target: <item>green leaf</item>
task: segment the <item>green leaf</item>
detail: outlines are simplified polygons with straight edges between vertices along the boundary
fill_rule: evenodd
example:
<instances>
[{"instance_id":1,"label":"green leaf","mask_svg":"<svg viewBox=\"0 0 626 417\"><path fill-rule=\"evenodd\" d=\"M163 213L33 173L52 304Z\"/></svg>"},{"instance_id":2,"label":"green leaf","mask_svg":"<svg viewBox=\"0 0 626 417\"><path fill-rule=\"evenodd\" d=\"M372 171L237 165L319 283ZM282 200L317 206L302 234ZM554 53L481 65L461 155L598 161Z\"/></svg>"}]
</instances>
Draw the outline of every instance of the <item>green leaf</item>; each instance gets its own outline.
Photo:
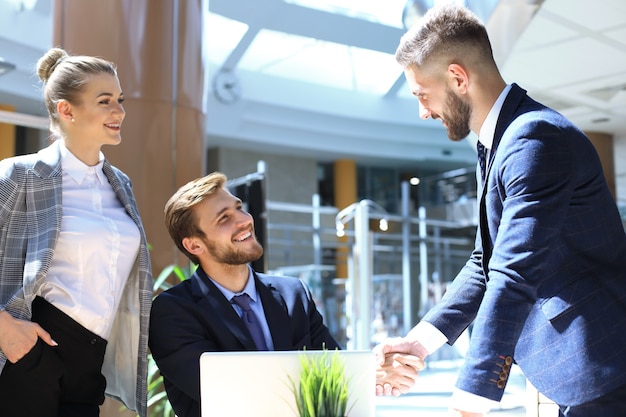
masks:
<instances>
[{"instance_id":1,"label":"green leaf","mask_svg":"<svg viewBox=\"0 0 626 417\"><path fill-rule=\"evenodd\" d=\"M300 362L301 368L299 378L299 387L296 383L288 374L291 390L294 396L299 417L345 417L348 400L348 389L349 379L345 374L345 363L341 360L338 349L331 355L325 347L320 355L300 355Z\"/></svg>"}]
</instances>

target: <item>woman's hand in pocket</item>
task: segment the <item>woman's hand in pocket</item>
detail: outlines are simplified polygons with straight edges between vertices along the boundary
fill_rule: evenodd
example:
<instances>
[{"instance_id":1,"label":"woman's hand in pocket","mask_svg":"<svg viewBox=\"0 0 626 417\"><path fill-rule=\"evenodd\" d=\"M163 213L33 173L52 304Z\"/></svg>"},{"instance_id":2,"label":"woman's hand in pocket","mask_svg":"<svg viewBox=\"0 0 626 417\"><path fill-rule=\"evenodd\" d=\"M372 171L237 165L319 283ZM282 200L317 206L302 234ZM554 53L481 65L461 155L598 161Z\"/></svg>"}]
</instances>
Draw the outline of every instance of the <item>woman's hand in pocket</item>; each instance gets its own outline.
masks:
<instances>
[{"instance_id":1,"label":"woman's hand in pocket","mask_svg":"<svg viewBox=\"0 0 626 417\"><path fill-rule=\"evenodd\" d=\"M46 343L51 346L56 346L57 344L52 338L50 334L46 331L38 324L30 321L17 319L6 311L0 311L0 348L10 362L14 363L18 361L30 351L36 343L39 337Z\"/></svg>"}]
</instances>

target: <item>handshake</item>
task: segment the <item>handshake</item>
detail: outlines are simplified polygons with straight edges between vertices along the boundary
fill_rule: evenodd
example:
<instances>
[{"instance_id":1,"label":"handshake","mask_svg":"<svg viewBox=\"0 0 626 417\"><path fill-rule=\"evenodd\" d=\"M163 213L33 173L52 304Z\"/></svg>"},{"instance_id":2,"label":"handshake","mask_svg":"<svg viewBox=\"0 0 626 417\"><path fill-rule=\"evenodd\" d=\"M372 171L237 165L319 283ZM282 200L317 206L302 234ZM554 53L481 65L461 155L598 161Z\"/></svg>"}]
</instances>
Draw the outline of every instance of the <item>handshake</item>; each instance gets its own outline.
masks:
<instances>
[{"instance_id":1,"label":"handshake","mask_svg":"<svg viewBox=\"0 0 626 417\"><path fill-rule=\"evenodd\" d=\"M424 360L429 352L418 342L399 337L397 338L389 338L373 348L376 360L376 396L397 396L407 393L414 386L420 371L424 369ZM450 408L448 416L453 417L484 417L483 413L471 412Z\"/></svg>"},{"instance_id":2,"label":"handshake","mask_svg":"<svg viewBox=\"0 0 626 417\"><path fill-rule=\"evenodd\" d=\"M373 351L376 359L376 395L379 396L383 395L387 396L391 395L396 396L407 393L415 384L420 371L424 368L424 359L428 353L419 342L410 342L403 338L391 338L374 347Z\"/></svg>"}]
</instances>

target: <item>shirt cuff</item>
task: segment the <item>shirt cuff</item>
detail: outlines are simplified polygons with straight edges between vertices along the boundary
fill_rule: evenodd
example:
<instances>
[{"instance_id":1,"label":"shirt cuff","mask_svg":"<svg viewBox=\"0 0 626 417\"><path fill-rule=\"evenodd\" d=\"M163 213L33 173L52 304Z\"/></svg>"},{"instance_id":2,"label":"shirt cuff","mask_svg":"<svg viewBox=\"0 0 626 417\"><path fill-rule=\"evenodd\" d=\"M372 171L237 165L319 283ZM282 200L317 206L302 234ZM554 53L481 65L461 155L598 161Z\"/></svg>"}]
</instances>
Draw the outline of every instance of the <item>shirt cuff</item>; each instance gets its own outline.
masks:
<instances>
[{"instance_id":1,"label":"shirt cuff","mask_svg":"<svg viewBox=\"0 0 626 417\"><path fill-rule=\"evenodd\" d=\"M426 350L430 354L436 351L448 341L447 337L436 328L436 327L429 323L421 320L412 330L410 330L406 338L410 340L417 340Z\"/></svg>"},{"instance_id":2,"label":"shirt cuff","mask_svg":"<svg viewBox=\"0 0 626 417\"><path fill-rule=\"evenodd\" d=\"M493 408L497 406L498 402L455 388L450 401L450 407L462 411L485 414Z\"/></svg>"}]
</instances>

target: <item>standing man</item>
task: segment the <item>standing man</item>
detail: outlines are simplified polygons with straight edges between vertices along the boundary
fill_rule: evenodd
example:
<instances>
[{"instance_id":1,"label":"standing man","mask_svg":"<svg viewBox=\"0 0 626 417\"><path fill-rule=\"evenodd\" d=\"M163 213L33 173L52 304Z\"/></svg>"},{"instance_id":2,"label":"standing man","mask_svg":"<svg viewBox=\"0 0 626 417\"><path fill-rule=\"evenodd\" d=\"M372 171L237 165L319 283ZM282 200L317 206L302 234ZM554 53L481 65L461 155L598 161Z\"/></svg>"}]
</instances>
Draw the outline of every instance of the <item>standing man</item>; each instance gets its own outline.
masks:
<instances>
[{"instance_id":1,"label":"standing man","mask_svg":"<svg viewBox=\"0 0 626 417\"><path fill-rule=\"evenodd\" d=\"M460 141L472 131L479 136L479 152L485 150L484 176L479 181L479 223L474 251L438 305L431 309L406 337L387 340L375 348L380 363L393 352L414 355L423 359L446 342L452 345L469 324L474 322L470 345L453 394L450 416L481 416L502 397L512 364L517 363L530 382L560 407L560 417L626 417L626 238L619 214L604 177L598 154L586 136L562 115L532 100L520 86L504 82L494 61L486 29L472 13L461 6L447 5L432 9L402 37L395 57L404 70L410 90L419 100L421 118L441 119L451 141ZM377 382L377 394L398 395L408 390L395 375L387 377L382 372ZM407 375L414 376L416 370L408 368Z\"/></svg>"},{"instance_id":2,"label":"standing man","mask_svg":"<svg viewBox=\"0 0 626 417\"><path fill-rule=\"evenodd\" d=\"M200 381L199 362L201 354L208 351L303 350L335 349L340 346L329 333L306 285L297 278L271 276L254 272L248 264L262 257L263 249L256 239L252 216L243 209L241 200L235 197L225 188L227 179L222 173L213 173L190 182L179 189L165 205L165 221L170 235L178 247L198 268L191 278L158 295L154 301L151 313L149 347L163 377L168 398L178 417L200 417ZM249 328L245 322L255 321L256 325ZM246 302L237 301L243 297Z\"/></svg>"}]
</instances>

